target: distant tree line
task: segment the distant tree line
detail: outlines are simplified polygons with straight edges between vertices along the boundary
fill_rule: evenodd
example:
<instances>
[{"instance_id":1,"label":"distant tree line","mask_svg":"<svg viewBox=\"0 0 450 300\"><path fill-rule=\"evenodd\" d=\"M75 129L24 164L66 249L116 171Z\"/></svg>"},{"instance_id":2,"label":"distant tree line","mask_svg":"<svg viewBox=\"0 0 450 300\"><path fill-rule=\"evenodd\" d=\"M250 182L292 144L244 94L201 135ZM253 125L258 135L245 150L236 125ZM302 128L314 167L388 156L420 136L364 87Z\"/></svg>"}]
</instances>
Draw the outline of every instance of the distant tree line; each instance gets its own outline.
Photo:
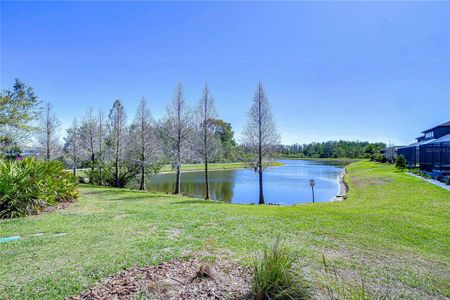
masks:
<instances>
[{"instance_id":1,"label":"distant tree line","mask_svg":"<svg viewBox=\"0 0 450 300\"><path fill-rule=\"evenodd\" d=\"M315 142L308 144L281 145L277 147L277 153L279 153L280 157L291 158L370 158L377 161L381 155L380 150L385 149L387 144L383 143L373 143L357 141L348 141L340 140L338 141Z\"/></svg>"},{"instance_id":2,"label":"distant tree line","mask_svg":"<svg viewBox=\"0 0 450 300\"><path fill-rule=\"evenodd\" d=\"M80 178L83 182L86 176L89 183L119 187L126 187L132 179L137 181L139 189L145 190L147 176L157 173L164 164L170 164L175 172L174 194L181 193L181 177L182 165L188 163L202 163L204 167L206 190L205 199L209 199L209 191L208 164L215 162L231 162L246 161L259 175L259 203L264 205L263 182L263 172L272 158L280 139L262 83L258 84L248 115L241 145L236 142L231 124L218 118L212 94L206 83L195 108L186 102L182 84L178 83L164 116L159 120L154 120L147 102L143 97L134 116L128 123L128 116L121 100L117 98L107 113L95 112L90 107L80 120L75 119L63 135L63 143L60 139L61 123L54 112L52 104L48 103L43 106L31 87L17 79L12 90L1 91L0 106L0 156L14 159L21 156L23 145L30 146L32 140L36 151L36 155L45 160L62 160L71 170L75 176L81 167L85 175Z\"/></svg>"}]
</instances>

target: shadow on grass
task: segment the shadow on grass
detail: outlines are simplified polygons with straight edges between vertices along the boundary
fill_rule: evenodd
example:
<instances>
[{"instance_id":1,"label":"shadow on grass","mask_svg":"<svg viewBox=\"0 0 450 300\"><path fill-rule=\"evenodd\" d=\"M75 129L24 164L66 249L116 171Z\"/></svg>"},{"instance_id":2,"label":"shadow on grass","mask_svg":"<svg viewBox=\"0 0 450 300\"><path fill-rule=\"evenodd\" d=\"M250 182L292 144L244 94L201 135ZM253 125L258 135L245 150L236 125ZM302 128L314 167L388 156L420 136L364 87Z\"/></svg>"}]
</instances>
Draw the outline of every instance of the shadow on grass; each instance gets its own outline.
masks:
<instances>
[{"instance_id":1,"label":"shadow on grass","mask_svg":"<svg viewBox=\"0 0 450 300\"><path fill-rule=\"evenodd\" d=\"M102 200L113 201L121 200L134 199L132 200L140 199L144 200L150 198L170 198L174 196L172 194L168 194L149 191L134 190L127 188L106 187L91 185L84 184L80 186L81 194L88 196L100 196Z\"/></svg>"},{"instance_id":2,"label":"shadow on grass","mask_svg":"<svg viewBox=\"0 0 450 300\"><path fill-rule=\"evenodd\" d=\"M170 205L190 204L227 204L227 202L215 201L206 200L198 199L199 200L193 199L185 200L184 200L173 202L171 202Z\"/></svg>"},{"instance_id":3,"label":"shadow on grass","mask_svg":"<svg viewBox=\"0 0 450 300\"><path fill-rule=\"evenodd\" d=\"M138 201L153 200L157 199L158 200L167 200L171 198L171 195L159 194L146 193L144 194L135 194L117 195L117 191L112 193L104 193L102 196L101 200L106 201ZM112 195L112 197L108 196Z\"/></svg>"}]
</instances>

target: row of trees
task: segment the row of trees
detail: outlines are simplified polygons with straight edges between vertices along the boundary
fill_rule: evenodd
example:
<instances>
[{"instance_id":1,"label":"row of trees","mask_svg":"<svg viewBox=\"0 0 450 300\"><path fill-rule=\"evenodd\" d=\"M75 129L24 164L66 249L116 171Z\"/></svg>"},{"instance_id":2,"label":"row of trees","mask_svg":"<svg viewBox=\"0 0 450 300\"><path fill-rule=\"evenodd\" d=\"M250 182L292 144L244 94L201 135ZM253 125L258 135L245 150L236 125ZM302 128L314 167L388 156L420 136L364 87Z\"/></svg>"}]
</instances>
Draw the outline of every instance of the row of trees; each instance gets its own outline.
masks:
<instances>
[{"instance_id":1,"label":"row of trees","mask_svg":"<svg viewBox=\"0 0 450 300\"><path fill-rule=\"evenodd\" d=\"M345 141L341 140L339 141L329 141L318 143L303 144L283 145L278 146L277 151L281 156L291 158L300 158L304 157L315 158L361 158L366 157L373 158L377 155L381 155L379 150L386 149L386 143L373 143L357 141Z\"/></svg>"},{"instance_id":2,"label":"row of trees","mask_svg":"<svg viewBox=\"0 0 450 300\"><path fill-rule=\"evenodd\" d=\"M246 161L259 175L259 203L264 203L263 174L272 156L295 158L307 157L320 158L356 158L367 157L379 161L384 159L390 162L395 162L395 152L393 147L388 147L385 156L380 155L380 150L386 148L385 143L376 143L344 141L332 141L308 144L280 145L280 137L277 131L269 102L266 96L262 83L258 83L242 134L242 142L239 146L235 140L231 124L218 119L213 97L206 83L195 110L186 102L182 84L177 85L172 99L167 108L165 116L157 121L152 118L151 111L146 101L143 97L131 122L127 122L127 115L121 100L115 100L108 114L96 113L90 108L81 120L74 119L72 125L64 135L64 143L61 144L59 131L61 124L49 103L42 108L41 103L30 86L16 80L12 90L2 91L0 101L0 154L13 158L21 154L20 146L33 135L39 156L46 160L59 159L70 165L75 176L78 168L88 168L86 172L90 183L123 187L132 179L137 179L139 189L144 190L148 175L158 172L162 165L170 163L176 174L174 188L175 195L181 193L181 175L182 165L186 163L203 163L206 189L205 199L209 199L208 163L223 161Z\"/></svg>"},{"instance_id":3,"label":"row of trees","mask_svg":"<svg viewBox=\"0 0 450 300\"><path fill-rule=\"evenodd\" d=\"M123 187L133 178L137 178L141 190L145 190L145 181L149 174L157 172L163 164L170 163L176 174L174 193L181 194L181 172L183 164L189 162L203 162L206 188L205 199L209 199L209 191L208 164L217 161L248 161L259 174L260 205L264 203L263 182L263 173L280 140L263 86L259 83L250 108L241 146L237 144L230 124L218 119L213 97L206 83L195 110L185 100L182 84L177 85L173 98L167 107L165 116L159 122L153 119L147 103L143 97L131 123L127 123L127 116L121 100L116 100L106 117L102 112L95 113L91 108L81 120L74 119L72 125L67 131L64 137L64 143L60 143L59 132L61 123L55 115L51 103L42 107L32 88L17 79L12 91L2 91L0 115L0 143L3 155L14 157L20 154L21 137L30 137L31 133L34 137L39 156L46 160L62 159L71 166L75 175L79 167L89 167L86 172L91 183Z\"/></svg>"}]
</instances>

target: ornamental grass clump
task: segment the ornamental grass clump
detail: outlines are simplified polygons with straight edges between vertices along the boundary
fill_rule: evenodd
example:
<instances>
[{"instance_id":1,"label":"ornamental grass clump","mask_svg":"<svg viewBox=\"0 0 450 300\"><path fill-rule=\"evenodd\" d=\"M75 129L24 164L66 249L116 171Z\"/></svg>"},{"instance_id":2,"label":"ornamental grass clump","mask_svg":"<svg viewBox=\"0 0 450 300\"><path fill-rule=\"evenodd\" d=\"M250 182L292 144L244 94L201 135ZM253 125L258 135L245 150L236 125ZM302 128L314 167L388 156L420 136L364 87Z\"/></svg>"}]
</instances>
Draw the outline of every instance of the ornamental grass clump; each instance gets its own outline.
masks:
<instances>
[{"instance_id":1,"label":"ornamental grass clump","mask_svg":"<svg viewBox=\"0 0 450 300\"><path fill-rule=\"evenodd\" d=\"M253 264L254 270L252 285L253 298L256 300L283 299L310 299L310 288L307 282L300 273L294 271L293 267L297 259L284 244L277 240L270 246L265 248L261 256L256 257Z\"/></svg>"},{"instance_id":2,"label":"ornamental grass clump","mask_svg":"<svg viewBox=\"0 0 450 300\"><path fill-rule=\"evenodd\" d=\"M37 213L45 207L56 204L60 202L70 201L78 197L76 177L65 170L63 164L57 161L50 161L38 160L34 158L26 158L22 160L0 160L0 219L20 217L31 214Z\"/></svg>"}]
</instances>

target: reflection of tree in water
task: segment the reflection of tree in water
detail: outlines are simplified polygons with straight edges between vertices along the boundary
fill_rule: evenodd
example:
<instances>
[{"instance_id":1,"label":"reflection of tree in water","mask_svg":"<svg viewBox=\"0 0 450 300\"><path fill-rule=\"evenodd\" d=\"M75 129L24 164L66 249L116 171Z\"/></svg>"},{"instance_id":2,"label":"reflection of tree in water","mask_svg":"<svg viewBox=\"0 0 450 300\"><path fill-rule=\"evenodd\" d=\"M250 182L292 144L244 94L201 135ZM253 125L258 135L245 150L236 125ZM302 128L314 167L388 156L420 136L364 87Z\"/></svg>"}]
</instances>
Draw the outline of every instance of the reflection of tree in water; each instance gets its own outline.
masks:
<instances>
[{"instance_id":1,"label":"reflection of tree in water","mask_svg":"<svg viewBox=\"0 0 450 300\"><path fill-rule=\"evenodd\" d=\"M214 171L210 173L210 195L211 199L223 201L227 202L231 202L234 194L234 187L236 178L235 171ZM203 173L199 172L187 172L181 174L181 192L186 195L193 197L200 198L205 194L206 188L203 178ZM147 190L169 193L173 192L175 181L174 174L160 174L151 178L147 186Z\"/></svg>"}]
</instances>

